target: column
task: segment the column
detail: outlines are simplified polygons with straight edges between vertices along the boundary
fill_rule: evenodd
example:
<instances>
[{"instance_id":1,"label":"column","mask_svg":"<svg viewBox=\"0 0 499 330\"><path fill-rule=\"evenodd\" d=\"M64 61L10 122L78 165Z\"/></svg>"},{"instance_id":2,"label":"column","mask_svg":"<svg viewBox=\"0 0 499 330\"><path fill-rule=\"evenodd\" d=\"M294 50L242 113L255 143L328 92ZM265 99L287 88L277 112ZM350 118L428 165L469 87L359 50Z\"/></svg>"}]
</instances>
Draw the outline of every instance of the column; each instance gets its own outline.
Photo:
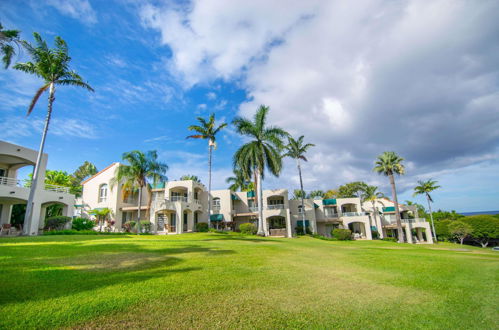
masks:
<instances>
[{"instance_id":1,"label":"column","mask_svg":"<svg viewBox=\"0 0 499 330\"><path fill-rule=\"evenodd\" d=\"M27 235L33 236L31 235L38 235L38 232L40 225L42 215L43 217L46 215L41 213L42 208L40 203L36 201L36 198L33 204L32 214L31 218L29 222L30 225L29 228L25 228ZM41 225L43 229L44 223L44 218Z\"/></svg>"},{"instance_id":2,"label":"column","mask_svg":"<svg viewBox=\"0 0 499 330\"><path fill-rule=\"evenodd\" d=\"M286 226L287 236L288 238L292 238L292 235L291 220L290 212L289 207L286 211Z\"/></svg>"},{"instance_id":3,"label":"column","mask_svg":"<svg viewBox=\"0 0 499 330\"><path fill-rule=\"evenodd\" d=\"M181 202L175 202L176 216L176 232L177 234L181 234L183 231L183 216L184 210L183 210Z\"/></svg>"},{"instance_id":4,"label":"column","mask_svg":"<svg viewBox=\"0 0 499 330\"><path fill-rule=\"evenodd\" d=\"M38 225L38 229L42 231L45 225L46 216L46 212L47 206L41 206L40 215L40 220ZM64 213L63 214L64 216Z\"/></svg>"},{"instance_id":5,"label":"column","mask_svg":"<svg viewBox=\"0 0 499 330\"><path fill-rule=\"evenodd\" d=\"M194 212L189 212L188 215L188 219L187 223L188 223L187 231L194 231Z\"/></svg>"},{"instance_id":6,"label":"column","mask_svg":"<svg viewBox=\"0 0 499 330\"><path fill-rule=\"evenodd\" d=\"M10 222L12 210L13 205L11 204L1 204L0 207L0 224L9 224Z\"/></svg>"},{"instance_id":7,"label":"column","mask_svg":"<svg viewBox=\"0 0 499 330\"><path fill-rule=\"evenodd\" d=\"M411 226L410 223L405 223L405 233L407 240L407 242L411 244L413 243Z\"/></svg>"},{"instance_id":8,"label":"column","mask_svg":"<svg viewBox=\"0 0 499 330\"><path fill-rule=\"evenodd\" d=\"M385 237L384 230L382 224L381 214L377 214L376 221L377 222L376 224L378 231L380 239L383 239Z\"/></svg>"},{"instance_id":9,"label":"column","mask_svg":"<svg viewBox=\"0 0 499 330\"><path fill-rule=\"evenodd\" d=\"M420 243L422 243L424 241L422 232L422 228L416 228L417 236Z\"/></svg>"},{"instance_id":10,"label":"column","mask_svg":"<svg viewBox=\"0 0 499 330\"><path fill-rule=\"evenodd\" d=\"M366 235L366 239L368 240L372 240L372 234L371 227L369 221L365 221L367 222L364 222L364 224Z\"/></svg>"}]
</instances>

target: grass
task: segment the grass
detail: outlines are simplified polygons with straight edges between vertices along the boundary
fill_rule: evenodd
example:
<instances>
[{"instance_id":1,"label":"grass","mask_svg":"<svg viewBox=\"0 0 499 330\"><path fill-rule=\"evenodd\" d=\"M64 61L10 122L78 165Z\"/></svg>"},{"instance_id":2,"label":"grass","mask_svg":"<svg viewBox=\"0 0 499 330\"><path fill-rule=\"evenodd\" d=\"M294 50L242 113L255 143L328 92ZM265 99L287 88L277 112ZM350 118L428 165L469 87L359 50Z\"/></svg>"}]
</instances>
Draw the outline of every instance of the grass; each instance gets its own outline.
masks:
<instances>
[{"instance_id":1,"label":"grass","mask_svg":"<svg viewBox=\"0 0 499 330\"><path fill-rule=\"evenodd\" d=\"M499 329L499 253L479 248L450 244L428 245L409 245L377 241L335 242L305 237L294 239L272 239L226 234L207 233L172 236L48 236L29 238L0 238L0 328L126 328L384 328Z\"/></svg>"}]
</instances>

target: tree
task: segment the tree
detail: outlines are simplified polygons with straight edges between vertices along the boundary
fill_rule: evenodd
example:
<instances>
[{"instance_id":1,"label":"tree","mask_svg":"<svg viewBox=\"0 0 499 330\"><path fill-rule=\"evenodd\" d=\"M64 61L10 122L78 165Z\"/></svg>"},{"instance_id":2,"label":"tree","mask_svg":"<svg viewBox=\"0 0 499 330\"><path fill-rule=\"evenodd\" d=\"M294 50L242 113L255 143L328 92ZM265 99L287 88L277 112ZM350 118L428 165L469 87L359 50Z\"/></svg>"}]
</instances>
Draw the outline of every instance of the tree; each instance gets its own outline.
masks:
<instances>
[{"instance_id":1,"label":"tree","mask_svg":"<svg viewBox=\"0 0 499 330\"><path fill-rule=\"evenodd\" d=\"M442 241L449 240L452 238L450 232L449 228L449 224L453 222L452 220L442 220L438 221L435 221L435 225L436 235Z\"/></svg>"},{"instance_id":2,"label":"tree","mask_svg":"<svg viewBox=\"0 0 499 330\"><path fill-rule=\"evenodd\" d=\"M459 240L461 245L462 245L465 238L470 235L473 231L473 230L472 226L468 224L461 221L453 221L455 222L451 222L448 226L449 231L452 236Z\"/></svg>"},{"instance_id":3,"label":"tree","mask_svg":"<svg viewBox=\"0 0 499 330\"><path fill-rule=\"evenodd\" d=\"M365 190L368 186L365 182L359 181L355 181L357 182L346 183L348 184L343 185L338 188L338 192L339 198L350 198L355 197L362 198L362 195Z\"/></svg>"},{"instance_id":4,"label":"tree","mask_svg":"<svg viewBox=\"0 0 499 330\"><path fill-rule=\"evenodd\" d=\"M302 135L296 140L292 137L288 135L288 144L284 147L286 151L282 157L289 157L295 159L299 175L301 195L300 197L301 201L302 217L303 225L304 231L306 227L306 219L304 203L305 193L303 189L303 184L301 166L301 160L306 162L308 161L305 154L309 148L316 145L309 143L304 144L304 136Z\"/></svg>"},{"instance_id":5,"label":"tree","mask_svg":"<svg viewBox=\"0 0 499 330\"><path fill-rule=\"evenodd\" d=\"M324 195L324 199L328 199L339 198L339 194L337 189L331 189L327 191L326 191Z\"/></svg>"},{"instance_id":6,"label":"tree","mask_svg":"<svg viewBox=\"0 0 499 330\"><path fill-rule=\"evenodd\" d=\"M192 175L187 174L189 175L184 175L180 177L180 180L191 180L198 183L201 183L201 181L198 176Z\"/></svg>"},{"instance_id":7,"label":"tree","mask_svg":"<svg viewBox=\"0 0 499 330\"><path fill-rule=\"evenodd\" d=\"M99 224L99 231L102 232L102 228L103 224L104 223L111 212L112 211L108 208L96 208L89 211L89 214L96 216L97 220Z\"/></svg>"},{"instance_id":8,"label":"tree","mask_svg":"<svg viewBox=\"0 0 499 330\"><path fill-rule=\"evenodd\" d=\"M34 32L34 36L36 43L34 46L25 41L21 42L31 58L33 62L19 63L15 64L12 68L37 76L43 80L43 84L34 95L27 112L28 117L33 110L39 98L45 91L49 91L47 116L46 117L40 145L34 171L33 179L27 204L27 208L25 218L25 232L29 234L31 224L29 222L32 215L34 196L37 188L40 172L40 165L52 112L53 105L55 98L55 85L67 85L85 88L90 91L94 91L92 87L88 84L74 71L69 69L69 65L71 58L68 54L68 48L66 42L60 37L55 37L55 48L50 49L38 33Z\"/></svg>"},{"instance_id":9,"label":"tree","mask_svg":"<svg viewBox=\"0 0 499 330\"><path fill-rule=\"evenodd\" d=\"M236 117L233 122L238 133L251 139L251 140L239 148L234 155L233 159L234 167L239 168L243 171L246 177L251 177L252 173L256 178L256 187L258 191L258 207L259 211L258 228L257 234L262 235L267 235L267 225L264 226L263 211L263 197L262 181L267 168L272 175L279 176L282 168L282 160L280 152L283 146L282 139L289 134L279 127L265 125L270 107L260 106L255 115L253 121L240 117Z\"/></svg>"},{"instance_id":10,"label":"tree","mask_svg":"<svg viewBox=\"0 0 499 330\"><path fill-rule=\"evenodd\" d=\"M249 177L245 176L244 172L240 169L237 168L233 169L234 176L228 177L226 180L226 184L230 184L229 189L233 191L238 191L236 190L244 191L248 191L254 189L253 184L250 180Z\"/></svg>"},{"instance_id":11,"label":"tree","mask_svg":"<svg viewBox=\"0 0 499 330\"><path fill-rule=\"evenodd\" d=\"M480 244L484 249L488 244L490 240L499 239L499 219L491 215L477 215L473 216L465 217L462 221L468 224L472 227L472 232L470 235L473 240Z\"/></svg>"},{"instance_id":12,"label":"tree","mask_svg":"<svg viewBox=\"0 0 499 330\"><path fill-rule=\"evenodd\" d=\"M19 38L20 31L16 30L4 30L2 25L0 22L0 53L3 55L2 60L5 69L7 69L11 63L12 57L15 53L15 49L14 46L18 46L21 42Z\"/></svg>"},{"instance_id":13,"label":"tree","mask_svg":"<svg viewBox=\"0 0 499 330\"><path fill-rule=\"evenodd\" d=\"M132 192L138 190L137 230L140 235L140 223L142 191L145 187L150 195L150 186L147 181L151 179L153 183L163 182L167 180L165 173L168 169L167 164L157 161L157 153L155 150L144 153L137 150L123 153L122 158L126 164L120 164L116 169L114 177L111 181L111 186L122 184L122 190L126 192Z\"/></svg>"},{"instance_id":14,"label":"tree","mask_svg":"<svg viewBox=\"0 0 499 330\"><path fill-rule=\"evenodd\" d=\"M308 198L306 192L300 189L295 189L293 192L293 196L290 198L293 200L301 200L303 197L303 199Z\"/></svg>"},{"instance_id":15,"label":"tree","mask_svg":"<svg viewBox=\"0 0 499 330\"><path fill-rule=\"evenodd\" d=\"M380 236L380 238L383 238L383 235L381 221L378 223L377 217L378 213L376 206L377 200L380 198L385 198L384 194L378 191L378 187L376 186L372 186L368 185L365 189L363 193L363 201L366 201L372 203L374 222L377 228L378 228L378 232Z\"/></svg>"},{"instance_id":16,"label":"tree","mask_svg":"<svg viewBox=\"0 0 499 330\"><path fill-rule=\"evenodd\" d=\"M322 190L314 190L309 193L309 197L313 199L320 198L320 199L324 198L325 194Z\"/></svg>"},{"instance_id":17,"label":"tree","mask_svg":"<svg viewBox=\"0 0 499 330\"><path fill-rule=\"evenodd\" d=\"M419 180L418 183L419 185L414 188L414 192L413 196L421 195L425 195L426 197L429 209L433 235L435 242L439 242L437 240L434 223L431 206L431 204L433 201L432 196L431 198L430 192L431 192L441 187L435 184L438 182L431 179L429 179L426 181Z\"/></svg>"},{"instance_id":18,"label":"tree","mask_svg":"<svg viewBox=\"0 0 499 330\"><path fill-rule=\"evenodd\" d=\"M423 205L422 205L418 203L413 202L409 200L406 200L405 203L406 205L411 206L416 206L416 207L419 217L424 218L426 218L428 214L427 213Z\"/></svg>"},{"instance_id":19,"label":"tree","mask_svg":"<svg viewBox=\"0 0 499 330\"><path fill-rule=\"evenodd\" d=\"M398 232L398 242L401 243L405 242L404 235L401 223L400 213L396 190L394 174L402 175L406 172L404 166L402 163L404 159L396 154L395 152L384 152L383 154L379 155L375 163L375 166L373 170L379 174L382 174L389 177L392 193L392 197L394 201L395 207L395 213Z\"/></svg>"},{"instance_id":20,"label":"tree","mask_svg":"<svg viewBox=\"0 0 499 330\"><path fill-rule=\"evenodd\" d=\"M216 148L216 136L221 130L227 126L227 124L223 123L217 126L215 122L215 115L213 112L208 119L208 121L201 117L197 117L198 122L199 120L200 125L192 125L188 127L189 130L197 132L198 134L188 136L187 138L203 139L208 140L208 175L209 173L208 182L208 226L210 226L211 204L211 183L212 161L212 154L213 148Z\"/></svg>"},{"instance_id":21,"label":"tree","mask_svg":"<svg viewBox=\"0 0 499 330\"><path fill-rule=\"evenodd\" d=\"M77 196L81 196L82 190L81 183L88 178L96 174L98 171L94 164L86 160L83 164L78 167L72 175L71 193L75 194Z\"/></svg>"}]
</instances>

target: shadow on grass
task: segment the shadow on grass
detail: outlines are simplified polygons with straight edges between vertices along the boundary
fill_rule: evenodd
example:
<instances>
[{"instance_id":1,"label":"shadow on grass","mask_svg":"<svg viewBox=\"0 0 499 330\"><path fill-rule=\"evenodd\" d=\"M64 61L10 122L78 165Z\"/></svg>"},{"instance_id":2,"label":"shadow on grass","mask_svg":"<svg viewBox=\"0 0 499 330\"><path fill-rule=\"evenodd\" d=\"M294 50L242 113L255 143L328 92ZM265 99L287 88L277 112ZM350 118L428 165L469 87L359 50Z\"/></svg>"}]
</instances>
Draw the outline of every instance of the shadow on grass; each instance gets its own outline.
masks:
<instances>
[{"instance_id":1,"label":"shadow on grass","mask_svg":"<svg viewBox=\"0 0 499 330\"><path fill-rule=\"evenodd\" d=\"M149 249L133 242L92 244L88 245L75 242L65 245L55 244L7 246L0 247L1 255L8 257L0 260L0 280L2 284L0 288L0 305L56 298L71 295L90 290L103 289L109 286L136 283L155 278L165 277L178 273L183 273L201 270L203 267L194 267L176 268L185 260L177 255L192 253L204 253L212 255L234 254L234 250L223 250L200 247L194 245L156 249Z\"/></svg>"}]
</instances>

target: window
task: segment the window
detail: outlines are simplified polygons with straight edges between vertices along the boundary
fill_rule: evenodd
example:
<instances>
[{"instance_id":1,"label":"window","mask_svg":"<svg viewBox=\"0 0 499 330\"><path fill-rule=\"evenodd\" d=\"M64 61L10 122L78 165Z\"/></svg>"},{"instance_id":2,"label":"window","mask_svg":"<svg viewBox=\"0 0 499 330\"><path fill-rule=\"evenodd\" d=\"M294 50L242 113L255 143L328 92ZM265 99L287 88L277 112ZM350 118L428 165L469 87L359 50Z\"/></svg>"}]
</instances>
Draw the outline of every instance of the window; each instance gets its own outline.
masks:
<instances>
[{"instance_id":1,"label":"window","mask_svg":"<svg viewBox=\"0 0 499 330\"><path fill-rule=\"evenodd\" d=\"M220 198L214 198L213 201L213 206L216 207L220 208Z\"/></svg>"},{"instance_id":2,"label":"window","mask_svg":"<svg viewBox=\"0 0 499 330\"><path fill-rule=\"evenodd\" d=\"M298 213L301 214L303 213L302 205L299 205L298 208Z\"/></svg>"},{"instance_id":3,"label":"window","mask_svg":"<svg viewBox=\"0 0 499 330\"><path fill-rule=\"evenodd\" d=\"M7 172L6 169L0 168L0 177L5 177L7 176Z\"/></svg>"},{"instance_id":4,"label":"window","mask_svg":"<svg viewBox=\"0 0 499 330\"><path fill-rule=\"evenodd\" d=\"M108 186L107 184L103 184L99 186L99 195L98 202L105 202L107 200Z\"/></svg>"}]
</instances>

